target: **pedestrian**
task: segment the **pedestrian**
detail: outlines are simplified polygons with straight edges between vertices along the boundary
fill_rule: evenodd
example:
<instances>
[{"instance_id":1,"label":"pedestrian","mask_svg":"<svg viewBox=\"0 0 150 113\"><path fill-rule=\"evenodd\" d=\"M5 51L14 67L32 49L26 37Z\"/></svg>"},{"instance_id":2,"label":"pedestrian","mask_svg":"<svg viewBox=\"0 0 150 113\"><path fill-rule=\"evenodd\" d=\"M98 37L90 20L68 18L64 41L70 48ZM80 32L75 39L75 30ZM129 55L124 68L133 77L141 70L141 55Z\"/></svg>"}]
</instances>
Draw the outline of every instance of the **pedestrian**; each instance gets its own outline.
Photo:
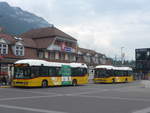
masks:
<instances>
[{"instance_id":1,"label":"pedestrian","mask_svg":"<svg viewBox=\"0 0 150 113\"><path fill-rule=\"evenodd\" d=\"M5 85L7 85L7 81L5 76L3 76L2 79L2 83Z\"/></svg>"},{"instance_id":2,"label":"pedestrian","mask_svg":"<svg viewBox=\"0 0 150 113\"><path fill-rule=\"evenodd\" d=\"M3 82L2 81L2 77L0 77L0 86L2 86Z\"/></svg>"}]
</instances>

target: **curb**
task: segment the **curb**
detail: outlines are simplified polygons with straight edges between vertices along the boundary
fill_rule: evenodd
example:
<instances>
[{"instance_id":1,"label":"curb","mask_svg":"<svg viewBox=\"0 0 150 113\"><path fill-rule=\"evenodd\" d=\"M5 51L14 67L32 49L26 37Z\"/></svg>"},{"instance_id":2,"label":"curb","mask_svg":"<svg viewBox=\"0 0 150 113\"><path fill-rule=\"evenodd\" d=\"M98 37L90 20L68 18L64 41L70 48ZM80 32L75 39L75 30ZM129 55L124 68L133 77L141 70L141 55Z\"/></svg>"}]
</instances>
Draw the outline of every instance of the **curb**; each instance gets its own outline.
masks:
<instances>
[{"instance_id":1,"label":"curb","mask_svg":"<svg viewBox=\"0 0 150 113\"><path fill-rule=\"evenodd\" d=\"M10 88L12 86L0 86L0 88Z\"/></svg>"}]
</instances>

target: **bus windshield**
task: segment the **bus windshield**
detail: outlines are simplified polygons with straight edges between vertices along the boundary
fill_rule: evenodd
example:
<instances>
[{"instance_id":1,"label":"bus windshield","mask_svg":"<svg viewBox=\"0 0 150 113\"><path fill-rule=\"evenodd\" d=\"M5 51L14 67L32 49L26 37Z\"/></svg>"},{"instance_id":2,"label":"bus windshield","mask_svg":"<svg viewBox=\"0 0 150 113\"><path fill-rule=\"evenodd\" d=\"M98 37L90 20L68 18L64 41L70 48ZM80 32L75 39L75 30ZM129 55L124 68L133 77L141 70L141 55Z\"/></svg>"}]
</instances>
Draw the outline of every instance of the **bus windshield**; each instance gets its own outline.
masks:
<instances>
[{"instance_id":1,"label":"bus windshield","mask_svg":"<svg viewBox=\"0 0 150 113\"><path fill-rule=\"evenodd\" d=\"M14 78L31 78L31 71L30 67L15 67L14 70Z\"/></svg>"}]
</instances>

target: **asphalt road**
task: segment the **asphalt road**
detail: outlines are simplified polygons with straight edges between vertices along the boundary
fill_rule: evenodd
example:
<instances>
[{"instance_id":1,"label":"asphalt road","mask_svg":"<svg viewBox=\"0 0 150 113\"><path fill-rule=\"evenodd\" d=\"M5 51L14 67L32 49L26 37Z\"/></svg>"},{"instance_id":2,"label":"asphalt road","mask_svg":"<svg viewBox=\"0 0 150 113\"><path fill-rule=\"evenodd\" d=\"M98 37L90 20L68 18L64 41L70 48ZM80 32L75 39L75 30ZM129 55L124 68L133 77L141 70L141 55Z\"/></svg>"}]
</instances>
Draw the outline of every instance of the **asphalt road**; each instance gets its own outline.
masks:
<instances>
[{"instance_id":1,"label":"asphalt road","mask_svg":"<svg viewBox=\"0 0 150 113\"><path fill-rule=\"evenodd\" d=\"M0 88L0 113L150 113L150 88L144 88L140 83L140 81L137 81L137 82L121 84L89 84L81 86L73 87L72 86L66 87L60 87L40 88Z\"/></svg>"}]
</instances>

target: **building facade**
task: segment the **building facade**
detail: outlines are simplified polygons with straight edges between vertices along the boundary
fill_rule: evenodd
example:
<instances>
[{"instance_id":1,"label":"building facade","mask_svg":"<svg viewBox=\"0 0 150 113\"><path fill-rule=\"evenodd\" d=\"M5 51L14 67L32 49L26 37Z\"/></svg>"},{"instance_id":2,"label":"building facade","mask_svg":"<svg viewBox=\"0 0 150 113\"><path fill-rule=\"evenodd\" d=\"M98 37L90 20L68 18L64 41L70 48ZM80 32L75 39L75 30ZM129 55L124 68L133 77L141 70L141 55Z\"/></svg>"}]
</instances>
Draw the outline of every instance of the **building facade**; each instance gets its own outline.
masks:
<instances>
[{"instance_id":1,"label":"building facade","mask_svg":"<svg viewBox=\"0 0 150 113\"><path fill-rule=\"evenodd\" d=\"M48 61L63 62L76 62L77 50L77 40L69 35L58 29L54 27L47 27L49 28L44 28L33 30L27 32L22 34L20 37L33 40L36 46L37 58L44 59Z\"/></svg>"},{"instance_id":2,"label":"building facade","mask_svg":"<svg viewBox=\"0 0 150 113\"><path fill-rule=\"evenodd\" d=\"M137 72L139 77L143 79L148 79L146 78L150 77L150 48L139 48L141 49L136 49L135 52L136 57L135 55L136 60L135 65L136 63L135 68L136 72Z\"/></svg>"},{"instance_id":3,"label":"building facade","mask_svg":"<svg viewBox=\"0 0 150 113\"><path fill-rule=\"evenodd\" d=\"M64 63L71 62L78 62L85 63L89 66L95 66L101 64L110 64L109 60L107 58L104 54L98 53L95 51L78 47L77 40L71 36L58 29L54 27L46 27L48 28L43 28L31 30L22 34L18 36L13 36L0 32L0 76L5 76L9 75L9 67L11 67L14 62L21 59L41 59L53 62L66 62Z\"/></svg>"}]
</instances>

